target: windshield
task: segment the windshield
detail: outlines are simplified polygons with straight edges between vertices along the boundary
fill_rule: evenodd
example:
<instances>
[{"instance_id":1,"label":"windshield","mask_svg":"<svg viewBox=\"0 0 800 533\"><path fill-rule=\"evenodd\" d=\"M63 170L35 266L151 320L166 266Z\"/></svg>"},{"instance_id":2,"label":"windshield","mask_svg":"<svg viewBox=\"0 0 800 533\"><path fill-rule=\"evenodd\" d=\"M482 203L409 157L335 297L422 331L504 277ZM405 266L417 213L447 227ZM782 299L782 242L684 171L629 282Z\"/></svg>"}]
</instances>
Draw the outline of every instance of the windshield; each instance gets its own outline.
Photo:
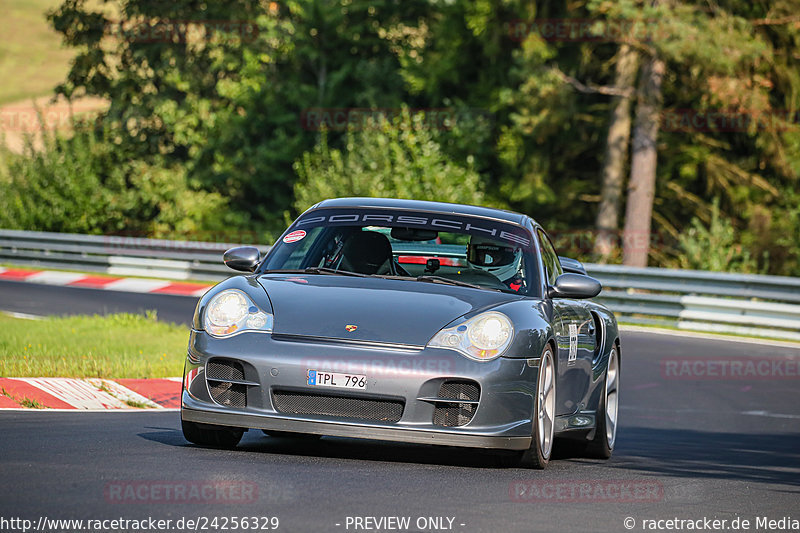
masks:
<instances>
[{"instance_id":1,"label":"windshield","mask_svg":"<svg viewBox=\"0 0 800 533\"><path fill-rule=\"evenodd\" d=\"M308 212L296 221L273 248L260 268L259 273L282 271L306 271L312 274L331 274L344 273L440 283L526 294L538 286L530 233L522 227L493 220L458 215L362 208L358 209L321 209Z\"/></svg>"}]
</instances>

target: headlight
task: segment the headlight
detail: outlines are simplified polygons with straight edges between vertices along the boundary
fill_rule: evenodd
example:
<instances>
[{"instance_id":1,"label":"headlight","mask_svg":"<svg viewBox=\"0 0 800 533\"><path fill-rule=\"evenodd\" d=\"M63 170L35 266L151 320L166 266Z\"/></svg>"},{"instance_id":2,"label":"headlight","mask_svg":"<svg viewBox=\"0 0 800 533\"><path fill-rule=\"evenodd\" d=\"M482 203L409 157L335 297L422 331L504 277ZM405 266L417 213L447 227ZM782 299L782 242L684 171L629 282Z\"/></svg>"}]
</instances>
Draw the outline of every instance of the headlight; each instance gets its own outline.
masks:
<instances>
[{"instance_id":1,"label":"headlight","mask_svg":"<svg viewBox=\"0 0 800 533\"><path fill-rule=\"evenodd\" d=\"M508 317L498 312L487 312L476 316L457 326L443 329L433 337L427 346L456 350L470 358L480 361L488 361L501 356L511 343L514 333L513 325Z\"/></svg>"},{"instance_id":2,"label":"headlight","mask_svg":"<svg viewBox=\"0 0 800 533\"><path fill-rule=\"evenodd\" d=\"M213 336L224 337L248 330L271 332L274 319L273 315L263 311L242 291L230 289L222 291L211 299L204 312L204 326L206 331Z\"/></svg>"}]
</instances>

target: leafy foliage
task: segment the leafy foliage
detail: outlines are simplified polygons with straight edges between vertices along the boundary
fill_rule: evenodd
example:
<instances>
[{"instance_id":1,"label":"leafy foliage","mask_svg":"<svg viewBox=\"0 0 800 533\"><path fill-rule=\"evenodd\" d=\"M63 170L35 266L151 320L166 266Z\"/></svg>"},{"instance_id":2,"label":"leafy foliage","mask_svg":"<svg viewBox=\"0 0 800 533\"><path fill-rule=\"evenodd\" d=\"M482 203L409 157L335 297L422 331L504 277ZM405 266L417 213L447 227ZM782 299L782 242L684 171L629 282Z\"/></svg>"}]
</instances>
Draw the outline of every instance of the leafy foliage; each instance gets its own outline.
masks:
<instances>
[{"instance_id":1,"label":"leafy foliage","mask_svg":"<svg viewBox=\"0 0 800 533\"><path fill-rule=\"evenodd\" d=\"M279 233L292 202L294 159L314 145L318 132L304 128L300 119L307 108L337 108L399 105L403 89L396 58L389 51L389 43L378 36L381 26L415 16L425 3L414 1L375 7L367 2L294 1L283 3L240 0L199 5L193 0L154 2L143 0L114 0L120 19L92 9L85 0L67 0L50 16L55 28L63 34L67 44L81 49L66 82L58 89L67 96L83 92L112 100L104 121L119 137L119 150L145 162L157 158L169 166L182 165L195 182L230 199L230 205L270 233ZM165 39L156 31L179 28Z\"/></svg>"},{"instance_id":2,"label":"leafy foliage","mask_svg":"<svg viewBox=\"0 0 800 533\"><path fill-rule=\"evenodd\" d=\"M6 153L3 159L5 180L0 181L0 227L86 233L121 233L159 237L191 235L201 229L223 228L230 219L224 198L220 194L189 189L183 169L139 161L119 161L114 141L92 130L79 127L74 136L68 140L45 132L42 149L36 150L30 140L23 155Z\"/></svg>"},{"instance_id":3,"label":"leafy foliage","mask_svg":"<svg viewBox=\"0 0 800 533\"><path fill-rule=\"evenodd\" d=\"M750 252L741 245L738 233L731 222L720 215L719 202L715 199L711 211L711 219L707 226L697 218L693 219L687 231L683 232L679 238L680 247L682 252L679 261L680 268L726 272L731 271L747 273L757 273L757 263L751 256Z\"/></svg>"},{"instance_id":4,"label":"leafy foliage","mask_svg":"<svg viewBox=\"0 0 800 533\"><path fill-rule=\"evenodd\" d=\"M423 199L429 200L480 205L485 203L479 174L472 168L459 166L444 154L428 128L423 115L418 114L411 116L407 111L393 121L383 120L368 123L362 130L348 132L344 151L329 147L325 134L313 151L305 153L295 165L299 180L295 187L296 208L299 212L324 199L348 196Z\"/></svg>"}]
</instances>

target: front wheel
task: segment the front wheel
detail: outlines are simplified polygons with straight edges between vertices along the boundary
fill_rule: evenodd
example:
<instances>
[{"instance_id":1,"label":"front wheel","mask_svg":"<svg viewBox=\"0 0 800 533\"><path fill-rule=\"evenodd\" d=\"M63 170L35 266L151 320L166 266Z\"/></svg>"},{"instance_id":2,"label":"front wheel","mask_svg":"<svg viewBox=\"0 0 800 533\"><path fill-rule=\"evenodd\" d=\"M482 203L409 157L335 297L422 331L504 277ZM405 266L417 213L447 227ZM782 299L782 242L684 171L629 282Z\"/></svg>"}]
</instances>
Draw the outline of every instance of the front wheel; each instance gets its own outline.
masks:
<instances>
[{"instance_id":1,"label":"front wheel","mask_svg":"<svg viewBox=\"0 0 800 533\"><path fill-rule=\"evenodd\" d=\"M619 366L619 358L616 345L610 351L607 371L605 377L604 392L601 396L596 413L596 429L594 438L587 447L586 455L593 458L606 459L610 458L614 448L616 437L618 414Z\"/></svg>"},{"instance_id":2,"label":"front wheel","mask_svg":"<svg viewBox=\"0 0 800 533\"><path fill-rule=\"evenodd\" d=\"M182 429L184 437L189 441L195 444L219 448L233 448L238 444L242 437L244 432L242 429L222 426L202 425L187 421L182 420Z\"/></svg>"},{"instance_id":3,"label":"front wheel","mask_svg":"<svg viewBox=\"0 0 800 533\"><path fill-rule=\"evenodd\" d=\"M517 463L530 468L543 469L547 466L552 452L554 437L554 427L556 403L556 372L552 348L548 343L541 357L537 381L537 393L534 400L532 441L530 448L522 452L506 453L498 456L501 466L516 466Z\"/></svg>"}]
</instances>

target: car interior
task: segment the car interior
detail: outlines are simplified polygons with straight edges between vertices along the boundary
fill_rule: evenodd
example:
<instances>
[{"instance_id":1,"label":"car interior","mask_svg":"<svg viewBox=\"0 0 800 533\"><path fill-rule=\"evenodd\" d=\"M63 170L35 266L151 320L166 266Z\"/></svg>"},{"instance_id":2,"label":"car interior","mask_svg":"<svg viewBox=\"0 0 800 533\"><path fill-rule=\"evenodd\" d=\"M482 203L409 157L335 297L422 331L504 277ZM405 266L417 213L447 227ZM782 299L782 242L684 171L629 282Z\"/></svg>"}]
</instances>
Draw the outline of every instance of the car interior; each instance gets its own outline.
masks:
<instances>
[{"instance_id":1,"label":"car interior","mask_svg":"<svg viewBox=\"0 0 800 533\"><path fill-rule=\"evenodd\" d=\"M491 288L505 290L510 288L491 273L472 266L467 259L467 244L469 237L465 235L442 235L436 231L410 228L340 227L330 238L326 252L317 265L364 274L404 276L414 277L432 275ZM442 240L461 241L461 244L446 244ZM503 257L509 263L513 258L512 254Z\"/></svg>"}]
</instances>

